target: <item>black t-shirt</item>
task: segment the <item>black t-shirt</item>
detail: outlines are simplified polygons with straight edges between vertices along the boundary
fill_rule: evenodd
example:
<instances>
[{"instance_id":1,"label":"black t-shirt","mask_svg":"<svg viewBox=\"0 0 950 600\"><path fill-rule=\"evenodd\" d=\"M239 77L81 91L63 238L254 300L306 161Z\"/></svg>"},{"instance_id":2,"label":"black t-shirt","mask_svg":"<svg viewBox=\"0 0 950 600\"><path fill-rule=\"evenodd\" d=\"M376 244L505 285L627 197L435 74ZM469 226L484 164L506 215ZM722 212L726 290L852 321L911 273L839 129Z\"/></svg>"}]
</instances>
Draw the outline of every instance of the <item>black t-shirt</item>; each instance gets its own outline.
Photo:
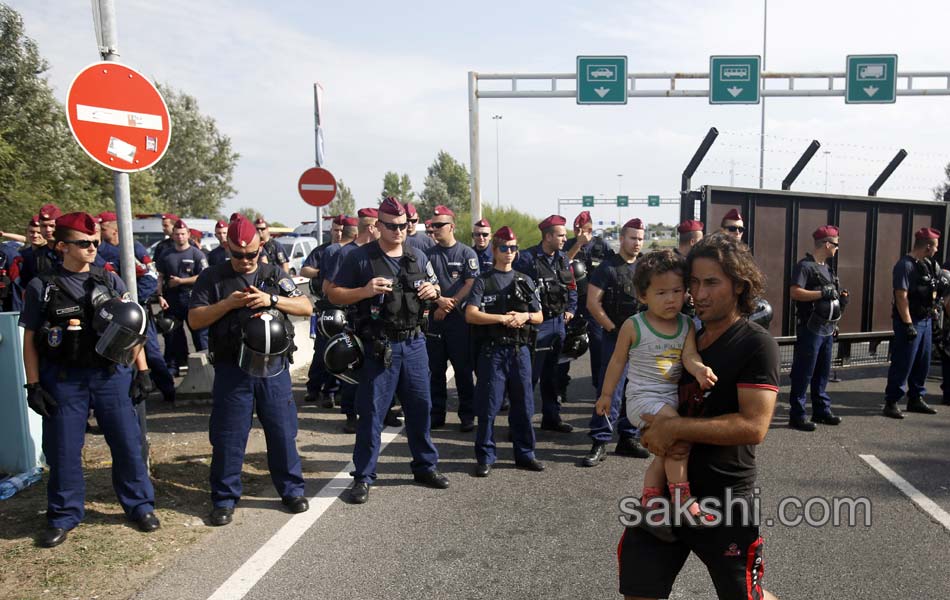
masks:
<instances>
[{"instance_id":1,"label":"black t-shirt","mask_svg":"<svg viewBox=\"0 0 950 600\"><path fill-rule=\"evenodd\" d=\"M707 393L703 402L700 419L739 412L738 395L739 388L761 388L778 392L779 376L779 354L778 345L768 332L758 325L742 317L708 347L700 351L703 362L715 372L718 378L716 385ZM754 445L723 446L702 444L694 444L690 452L688 474L692 494L698 497L712 497L723 498L726 488L733 488L732 497L748 495L754 486L756 474ZM699 345L703 331L699 331L697 339Z\"/></svg>"}]
</instances>

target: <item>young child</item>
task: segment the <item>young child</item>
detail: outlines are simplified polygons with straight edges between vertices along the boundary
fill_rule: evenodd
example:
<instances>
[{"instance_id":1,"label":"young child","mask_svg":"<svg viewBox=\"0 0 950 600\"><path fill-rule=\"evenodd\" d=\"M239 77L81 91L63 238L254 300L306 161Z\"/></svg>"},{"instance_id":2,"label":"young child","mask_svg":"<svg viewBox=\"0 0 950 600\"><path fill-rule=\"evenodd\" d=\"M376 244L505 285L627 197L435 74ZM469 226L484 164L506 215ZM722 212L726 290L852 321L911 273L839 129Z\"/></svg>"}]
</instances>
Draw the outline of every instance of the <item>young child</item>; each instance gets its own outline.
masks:
<instances>
[{"instance_id":1,"label":"young child","mask_svg":"<svg viewBox=\"0 0 950 600\"><path fill-rule=\"evenodd\" d=\"M626 408L629 420L640 428L644 426L641 414L677 416L678 384L683 368L693 375L704 390L715 385L716 376L711 369L703 364L696 348L694 325L690 318L681 313L685 298L685 260L669 249L646 254L637 261L634 283L640 302L647 306L647 310L631 317L621 326L616 347L606 371L602 390L614 390L623 372L627 367ZM686 502L691 496L687 474L688 457L678 459L656 456L646 471L641 502L646 511L652 499L662 497L664 485L668 485L671 498ZM599 415L609 414L610 394L602 394L594 407ZM706 519L696 502L691 502L688 509L693 518Z\"/></svg>"}]
</instances>

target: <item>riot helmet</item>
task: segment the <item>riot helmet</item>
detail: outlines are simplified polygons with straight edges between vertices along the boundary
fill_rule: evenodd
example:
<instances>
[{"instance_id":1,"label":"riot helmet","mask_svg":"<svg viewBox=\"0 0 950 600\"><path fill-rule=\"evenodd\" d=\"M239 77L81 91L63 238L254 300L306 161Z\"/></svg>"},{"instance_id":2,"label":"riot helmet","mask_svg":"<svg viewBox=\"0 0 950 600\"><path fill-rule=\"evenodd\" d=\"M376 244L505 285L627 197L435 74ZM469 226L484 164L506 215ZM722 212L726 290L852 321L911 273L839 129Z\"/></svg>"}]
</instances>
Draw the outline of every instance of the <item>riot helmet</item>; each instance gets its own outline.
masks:
<instances>
[{"instance_id":1,"label":"riot helmet","mask_svg":"<svg viewBox=\"0 0 950 600\"><path fill-rule=\"evenodd\" d=\"M323 336L328 339L344 331L347 321L345 312L338 308L332 308L321 311L318 322L318 329Z\"/></svg>"},{"instance_id":2,"label":"riot helmet","mask_svg":"<svg viewBox=\"0 0 950 600\"><path fill-rule=\"evenodd\" d=\"M748 320L755 323L768 330L773 316L773 310L771 304L763 298L757 298L756 303L755 310L749 315Z\"/></svg>"},{"instance_id":3,"label":"riot helmet","mask_svg":"<svg viewBox=\"0 0 950 600\"><path fill-rule=\"evenodd\" d=\"M588 350L590 343L586 320L582 318L574 318L566 325L566 334L565 339L562 345L561 357L572 360L580 357Z\"/></svg>"},{"instance_id":4,"label":"riot helmet","mask_svg":"<svg viewBox=\"0 0 950 600\"><path fill-rule=\"evenodd\" d=\"M327 344L324 353L324 361L327 371L343 381L352 384L357 384L357 373L364 363L364 350L361 340L350 332L344 331L332 337Z\"/></svg>"},{"instance_id":5,"label":"riot helmet","mask_svg":"<svg viewBox=\"0 0 950 600\"><path fill-rule=\"evenodd\" d=\"M274 377L283 372L286 367L286 355L290 348L291 341L285 326L283 317L277 310L266 310L254 314L245 322L238 354L238 366L248 374L257 377Z\"/></svg>"},{"instance_id":6,"label":"riot helmet","mask_svg":"<svg viewBox=\"0 0 950 600\"><path fill-rule=\"evenodd\" d=\"M833 334L842 315L841 307L839 299L829 300L821 299L814 302L811 314L807 322L807 326L810 331L816 335L825 337Z\"/></svg>"},{"instance_id":7,"label":"riot helmet","mask_svg":"<svg viewBox=\"0 0 950 600\"><path fill-rule=\"evenodd\" d=\"M103 357L118 364L131 365L146 340L147 316L144 308L136 302L120 298L114 298L103 303L95 313L93 326L99 337L95 347L96 352Z\"/></svg>"},{"instance_id":8,"label":"riot helmet","mask_svg":"<svg viewBox=\"0 0 950 600\"><path fill-rule=\"evenodd\" d=\"M588 271L586 264L582 261L578 259L571 260L571 266L576 284L579 286L586 283L587 279Z\"/></svg>"},{"instance_id":9,"label":"riot helmet","mask_svg":"<svg viewBox=\"0 0 950 600\"><path fill-rule=\"evenodd\" d=\"M322 278L314 277L310 279L308 284L311 295L318 299L322 299L324 296L322 288Z\"/></svg>"}]
</instances>

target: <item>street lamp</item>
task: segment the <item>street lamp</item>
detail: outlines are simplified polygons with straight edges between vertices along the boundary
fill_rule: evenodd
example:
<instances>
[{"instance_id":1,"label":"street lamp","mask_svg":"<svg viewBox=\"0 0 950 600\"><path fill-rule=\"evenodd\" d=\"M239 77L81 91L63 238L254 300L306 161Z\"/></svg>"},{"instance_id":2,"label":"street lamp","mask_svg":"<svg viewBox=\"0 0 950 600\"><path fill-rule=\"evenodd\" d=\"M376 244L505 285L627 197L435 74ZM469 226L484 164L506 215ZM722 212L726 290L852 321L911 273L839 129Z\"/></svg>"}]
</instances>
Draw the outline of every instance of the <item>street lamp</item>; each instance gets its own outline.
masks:
<instances>
[{"instance_id":1,"label":"street lamp","mask_svg":"<svg viewBox=\"0 0 950 600\"><path fill-rule=\"evenodd\" d=\"M831 152L827 150L822 152L825 156L825 175L824 192L826 193L828 192L829 170L829 159Z\"/></svg>"},{"instance_id":2,"label":"street lamp","mask_svg":"<svg viewBox=\"0 0 950 600\"><path fill-rule=\"evenodd\" d=\"M495 121L496 135L496 207L500 209L500 157L499 134L499 122L503 119L502 115L496 115L498 114L492 116L492 120Z\"/></svg>"}]
</instances>

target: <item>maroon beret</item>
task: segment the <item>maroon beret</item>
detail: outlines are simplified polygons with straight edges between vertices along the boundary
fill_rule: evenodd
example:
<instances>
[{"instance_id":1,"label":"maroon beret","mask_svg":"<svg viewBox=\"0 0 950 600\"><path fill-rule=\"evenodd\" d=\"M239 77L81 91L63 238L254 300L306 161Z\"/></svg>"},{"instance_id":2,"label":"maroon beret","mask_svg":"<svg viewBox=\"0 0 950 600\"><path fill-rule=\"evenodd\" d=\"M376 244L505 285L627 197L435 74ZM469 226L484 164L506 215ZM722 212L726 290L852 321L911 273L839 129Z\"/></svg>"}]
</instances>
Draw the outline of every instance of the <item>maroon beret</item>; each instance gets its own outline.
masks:
<instances>
[{"instance_id":1,"label":"maroon beret","mask_svg":"<svg viewBox=\"0 0 950 600\"><path fill-rule=\"evenodd\" d=\"M722 220L724 221L728 220L739 221L744 221L742 216L737 209L734 208L727 212L724 216Z\"/></svg>"},{"instance_id":2,"label":"maroon beret","mask_svg":"<svg viewBox=\"0 0 950 600\"><path fill-rule=\"evenodd\" d=\"M196 238L200 240L203 236L203 232L199 230L189 228L189 232L192 238Z\"/></svg>"},{"instance_id":3,"label":"maroon beret","mask_svg":"<svg viewBox=\"0 0 950 600\"><path fill-rule=\"evenodd\" d=\"M494 238L500 241L506 241L504 242L515 240L516 238L515 234L511 228L507 226L503 226L494 233Z\"/></svg>"},{"instance_id":4,"label":"maroon beret","mask_svg":"<svg viewBox=\"0 0 950 600\"><path fill-rule=\"evenodd\" d=\"M331 223L334 225L343 225L344 223L345 216L344 214L340 214L332 218Z\"/></svg>"},{"instance_id":5,"label":"maroon beret","mask_svg":"<svg viewBox=\"0 0 950 600\"><path fill-rule=\"evenodd\" d=\"M389 196L382 201L379 207L379 212L393 216L401 216L406 214L405 206L397 199L395 197Z\"/></svg>"},{"instance_id":6,"label":"maroon beret","mask_svg":"<svg viewBox=\"0 0 950 600\"><path fill-rule=\"evenodd\" d=\"M425 225L427 228L431 226L432 220L433 219L429 219L424 221Z\"/></svg>"},{"instance_id":7,"label":"maroon beret","mask_svg":"<svg viewBox=\"0 0 950 600\"><path fill-rule=\"evenodd\" d=\"M218 220L216 223L215 228L218 229L223 228L227 228L229 224L222 220Z\"/></svg>"},{"instance_id":8,"label":"maroon beret","mask_svg":"<svg viewBox=\"0 0 950 600\"><path fill-rule=\"evenodd\" d=\"M814 239L817 240L833 237L838 237L839 233L839 229L832 225L826 225L816 229L812 234Z\"/></svg>"},{"instance_id":9,"label":"maroon beret","mask_svg":"<svg viewBox=\"0 0 950 600\"><path fill-rule=\"evenodd\" d=\"M630 228L640 230L644 230L645 228L641 219L636 218L631 219L623 225L623 228Z\"/></svg>"},{"instance_id":10,"label":"maroon beret","mask_svg":"<svg viewBox=\"0 0 950 600\"><path fill-rule=\"evenodd\" d=\"M238 212L233 212L235 213L232 213L229 219L229 222L232 222L238 218L243 216L242 214Z\"/></svg>"},{"instance_id":11,"label":"maroon beret","mask_svg":"<svg viewBox=\"0 0 950 600\"><path fill-rule=\"evenodd\" d=\"M378 218L378 210L375 208L362 208L358 210L357 216L362 218L363 217Z\"/></svg>"},{"instance_id":12,"label":"maroon beret","mask_svg":"<svg viewBox=\"0 0 950 600\"><path fill-rule=\"evenodd\" d=\"M573 225L574 229L578 229L582 227L587 224L593 222L589 211L583 211L578 214L574 221Z\"/></svg>"},{"instance_id":13,"label":"maroon beret","mask_svg":"<svg viewBox=\"0 0 950 600\"><path fill-rule=\"evenodd\" d=\"M255 225L259 226L264 225L262 226L267 226L267 223L263 217L258 217L254 222Z\"/></svg>"},{"instance_id":14,"label":"maroon beret","mask_svg":"<svg viewBox=\"0 0 950 600\"><path fill-rule=\"evenodd\" d=\"M92 216L84 212L76 212L63 215L56 218L56 229L70 229L82 233L91 235L96 233L96 223Z\"/></svg>"},{"instance_id":15,"label":"maroon beret","mask_svg":"<svg viewBox=\"0 0 950 600\"><path fill-rule=\"evenodd\" d=\"M923 227L915 232L914 236L916 240L929 239L940 239L940 231L933 228L927 227Z\"/></svg>"},{"instance_id":16,"label":"maroon beret","mask_svg":"<svg viewBox=\"0 0 950 600\"><path fill-rule=\"evenodd\" d=\"M42 206L39 211L39 216L40 220L55 220L62 216L63 214L59 207L51 203Z\"/></svg>"},{"instance_id":17,"label":"maroon beret","mask_svg":"<svg viewBox=\"0 0 950 600\"><path fill-rule=\"evenodd\" d=\"M179 219L175 221L174 225L174 229L178 229L183 228L188 229L188 227L185 222L181 219Z\"/></svg>"},{"instance_id":18,"label":"maroon beret","mask_svg":"<svg viewBox=\"0 0 950 600\"><path fill-rule=\"evenodd\" d=\"M104 211L97 215L99 222L104 222L117 221L116 213L109 211Z\"/></svg>"},{"instance_id":19,"label":"maroon beret","mask_svg":"<svg viewBox=\"0 0 950 600\"><path fill-rule=\"evenodd\" d=\"M237 217L232 219L229 225L227 238L236 245L243 247L247 246L254 238L257 234L255 226L247 219L242 215L237 215Z\"/></svg>"},{"instance_id":20,"label":"maroon beret","mask_svg":"<svg viewBox=\"0 0 950 600\"><path fill-rule=\"evenodd\" d=\"M358 226L358 219L355 217L343 217L342 221L342 225L352 227Z\"/></svg>"},{"instance_id":21,"label":"maroon beret","mask_svg":"<svg viewBox=\"0 0 950 600\"><path fill-rule=\"evenodd\" d=\"M485 227L490 228L491 226L488 220L483 218L473 224L474 227Z\"/></svg>"},{"instance_id":22,"label":"maroon beret","mask_svg":"<svg viewBox=\"0 0 950 600\"><path fill-rule=\"evenodd\" d=\"M433 216L449 216L454 217L455 215L453 211L447 207L443 205L437 205L434 209Z\"/></svg>"},{"instance_id":23,"label":"maroon beret","mask_svg":"<svg viewBox=\"0 0 950 600\"><path fill-rule=\"evenodd\" d=\"M704 225L702 222L694 220L687 220L677 225L677 232L681 234L699 231L703 231Z\"/></svg>"},{"instance_id":24,"label":"maroon beret","mask_svg":"<svg viewBox=\"0 0 950 600\"><path fill-rule=\"evenodd\" d=\"M566 224L566 219L559 215L551 215L541 222L540 222L538 226L540 230L544 230L554 226L562 226Z\"/></svg>"},{"instance_id":25,"label":"maroon beret","mask_svg":"<svg viewBox=\"0 0 950 600\"><path fill-rule=\"evenodd\" d=\"M417 210L412 203L404 203L405 210L407 217L414 217L418 215Z\"/></svg>"},{"instance_id":26,"label":"maroon beret","mask_svg":"<svg viewBox=\"0 0 950 600\"><path fill-rule=\"evenodd\" d=\"M39 227L40 225L40 220L39 215L33 215L30 219L27 226L30 227Z\"/></svg>"},{"instance_id":27,"label":"maroon beret","mask_svg":"<svg viewBox=\"0 0 950 600\"><path fill-rule=\"evenodd\" d=\"M178 215L171 213L165 213L167 214L162 214L162 219L165 220L170 220L174 222L180 220L180 218Z\"/></svg>"}]
</instances>

